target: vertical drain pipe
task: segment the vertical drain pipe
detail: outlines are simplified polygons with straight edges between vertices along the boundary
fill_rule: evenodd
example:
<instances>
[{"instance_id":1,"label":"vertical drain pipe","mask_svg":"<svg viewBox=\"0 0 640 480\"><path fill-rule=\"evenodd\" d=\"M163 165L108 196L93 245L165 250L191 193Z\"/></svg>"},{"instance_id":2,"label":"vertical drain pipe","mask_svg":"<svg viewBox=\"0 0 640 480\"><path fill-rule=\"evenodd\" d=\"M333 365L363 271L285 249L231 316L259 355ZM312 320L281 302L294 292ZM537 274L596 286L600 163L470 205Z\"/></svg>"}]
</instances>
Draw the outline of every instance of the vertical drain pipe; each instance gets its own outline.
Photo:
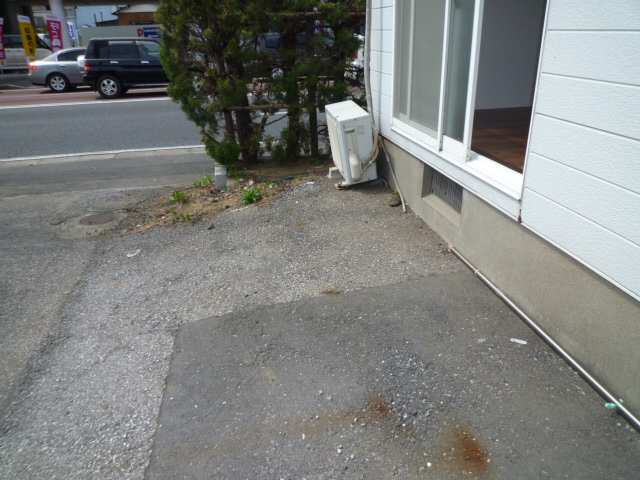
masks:
<instances>
[{"instance_id":1,"label":"vertical drain pipe","mask_svg":"<svg viewBox=\"0 0 640 480\"><path fill-rule=\"evenodd\" d=\"M522 310L512 301L494 284L462 255L454 247L450 247L450 251L458 258L489 288L515 313L566 361L603 397L609 402L615 405L617 409L631 424L636 430L640 431L640 420L636 417L602 385L593 377L567 352L556 342Z\"/></svg>"}]
</instances>

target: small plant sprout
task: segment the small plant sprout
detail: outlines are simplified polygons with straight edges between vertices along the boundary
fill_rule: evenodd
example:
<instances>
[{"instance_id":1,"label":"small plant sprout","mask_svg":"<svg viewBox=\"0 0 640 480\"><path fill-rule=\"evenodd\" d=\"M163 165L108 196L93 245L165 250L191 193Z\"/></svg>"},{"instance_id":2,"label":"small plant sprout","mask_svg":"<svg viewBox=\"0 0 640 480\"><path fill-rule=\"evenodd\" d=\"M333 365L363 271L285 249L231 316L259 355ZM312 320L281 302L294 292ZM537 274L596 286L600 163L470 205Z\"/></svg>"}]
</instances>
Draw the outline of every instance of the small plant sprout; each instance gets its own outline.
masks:
<instances>
[{"instance_id":1,"label":"small plant sprout","mask_svg":"<svg viewBox=\"0 0 640 480\"><path fill-rule=\"evenodd\" d=\"M246 205L258 202L262 199L262 191L258 188L248 188L243 191L242 196L242 202Z\"/></svg>"},{"instance_id":2,"label":"small plant sprout","mask_svg":"<svg viewBox=\"0 0 640 480\"><path fill-rule=\"evenodd\" d=\"M213 183L213 180L210 175L206 174L202 179L197 179L192 182L194 186L200 187L209 185Z\"/></svg>"},{"instance_id":3,"label":"small plant sprout","mask_svg":"<svg viewBox=\"0 0 640 480\"><path fill-rule=\"evenodd\" d=\"M172 202L176 202L184 204L188 203L187 195L183 192L178 191L174 191L170 196L170 201Z\"/></svg>"}]
</instances>

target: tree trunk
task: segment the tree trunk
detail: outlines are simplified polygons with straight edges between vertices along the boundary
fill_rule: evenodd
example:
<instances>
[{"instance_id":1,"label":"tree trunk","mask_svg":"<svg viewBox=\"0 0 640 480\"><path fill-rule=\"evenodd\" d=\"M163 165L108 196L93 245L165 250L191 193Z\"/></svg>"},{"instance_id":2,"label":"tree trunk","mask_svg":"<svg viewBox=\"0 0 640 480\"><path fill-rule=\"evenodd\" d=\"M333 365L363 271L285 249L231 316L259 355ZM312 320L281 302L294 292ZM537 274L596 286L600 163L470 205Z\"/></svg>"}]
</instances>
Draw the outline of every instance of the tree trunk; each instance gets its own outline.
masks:
<instances>
[{"instance_id":1,"label":"tree trunk","mask_svg":"<svg viewBox=\"0 0 640 480\"><path fill-rule=\"evenodd\" d=\"M306 48L310 70L307 75L307 113L309 117L309 132L311 155L313 159L319 158L318 122L317 117L317 82L318 78L316 61L314 57L313 35L315 34L314 27L314 21L306 21L306 27L307 43Z\"/></svg>"},{"instance_id":2,"label":"tree trunk","mask_svg":"<svg viewBox=\"0 0 640 480\"><path fill-rule=\"evenodd\" d=\"M236 141L235 127L232 110L227 109L223 109L223 115L225 126L225 132L227 137L232 141ZM226 75L226 66L223 57L220 55L215 55L215 61L217 70L219 75Z\"/></svg>"},{"instance_id":3,"label":"tree trunk","mask_svg":"<svg viewBox=\"0 0 640 480\"><path fill-rule=\"evenodd\" d=\"M286 138L285 162L292 163L297 160L300 149L300 141L299 141L301 130L300 107L294 106L288 109L288 134ZM283 79L285 82L285 103L291 105L299 105L298 99L299 95L298 88L297 75L295 71L295 57L287 57L287 61L284 66ZM283 52L295 52L296 48L296 33L293 29L289 29L281 34L280 41L280 45Z\"/></svg>"}]
</instances>

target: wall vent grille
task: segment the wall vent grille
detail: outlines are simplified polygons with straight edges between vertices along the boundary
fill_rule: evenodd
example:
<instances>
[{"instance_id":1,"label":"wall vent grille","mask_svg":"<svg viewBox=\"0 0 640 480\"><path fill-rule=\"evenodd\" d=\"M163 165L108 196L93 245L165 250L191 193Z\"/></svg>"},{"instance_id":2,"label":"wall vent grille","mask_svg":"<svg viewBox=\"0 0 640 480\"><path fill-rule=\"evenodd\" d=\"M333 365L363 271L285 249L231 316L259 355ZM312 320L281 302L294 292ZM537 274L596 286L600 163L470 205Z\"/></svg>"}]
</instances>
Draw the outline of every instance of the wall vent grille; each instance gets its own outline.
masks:
<instances>
[{"instance_id":1,"label":"wall vent grille","mask_svg":"<svg viewBox=\"0 0 640 480\"><path fill-rule=\"evenodd\" d=\"M433 194L439 198L454 209L457 213L461 213L463 190L462 186L456 183L450 179L435 170L432 175L431 194Z\"/></svg>"}]
</instances>

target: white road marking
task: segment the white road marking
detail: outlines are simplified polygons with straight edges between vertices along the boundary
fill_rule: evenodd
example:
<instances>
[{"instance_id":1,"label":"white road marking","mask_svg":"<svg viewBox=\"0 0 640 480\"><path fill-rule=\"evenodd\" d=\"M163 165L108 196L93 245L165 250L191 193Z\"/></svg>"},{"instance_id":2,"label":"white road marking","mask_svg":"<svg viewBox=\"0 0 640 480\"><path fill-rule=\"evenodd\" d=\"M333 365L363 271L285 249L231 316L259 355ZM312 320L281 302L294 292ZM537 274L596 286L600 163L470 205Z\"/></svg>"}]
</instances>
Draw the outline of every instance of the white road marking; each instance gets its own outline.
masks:
<instances>
[{"instance_id":1,"label":"white road marking","mask_svg":"<svg viewBox=\"0 0 640 480\"><path fill-rule=\"evenodd\" d=\"M52 155L28 157L8 158L0 158L0 162L28 161L32 161L71 157L91 156L102 155L111 155L136 152L145 152L167 150L174 150L200 148L205 149L201 143L197 145L183 146L160 147L144 148L121 150L75 153L69 153Z\"/></svg>"},{"instance_id":2,"label":"white road marking","mask_svg":"<svg viewBox=\"0 0 640 480\"><path fill-rule=\"evenodd\" d=\"M84 105L107 105L115 103L138 102L161 101L165 101L172 100L168 97L160 97L162 98L140 99L133 99L111 100L99 100L80 102L57 103L30 105L10 106L0 107L0 110L32 108L51 107L63 106Z\"/></svg>"}]
</instances>

